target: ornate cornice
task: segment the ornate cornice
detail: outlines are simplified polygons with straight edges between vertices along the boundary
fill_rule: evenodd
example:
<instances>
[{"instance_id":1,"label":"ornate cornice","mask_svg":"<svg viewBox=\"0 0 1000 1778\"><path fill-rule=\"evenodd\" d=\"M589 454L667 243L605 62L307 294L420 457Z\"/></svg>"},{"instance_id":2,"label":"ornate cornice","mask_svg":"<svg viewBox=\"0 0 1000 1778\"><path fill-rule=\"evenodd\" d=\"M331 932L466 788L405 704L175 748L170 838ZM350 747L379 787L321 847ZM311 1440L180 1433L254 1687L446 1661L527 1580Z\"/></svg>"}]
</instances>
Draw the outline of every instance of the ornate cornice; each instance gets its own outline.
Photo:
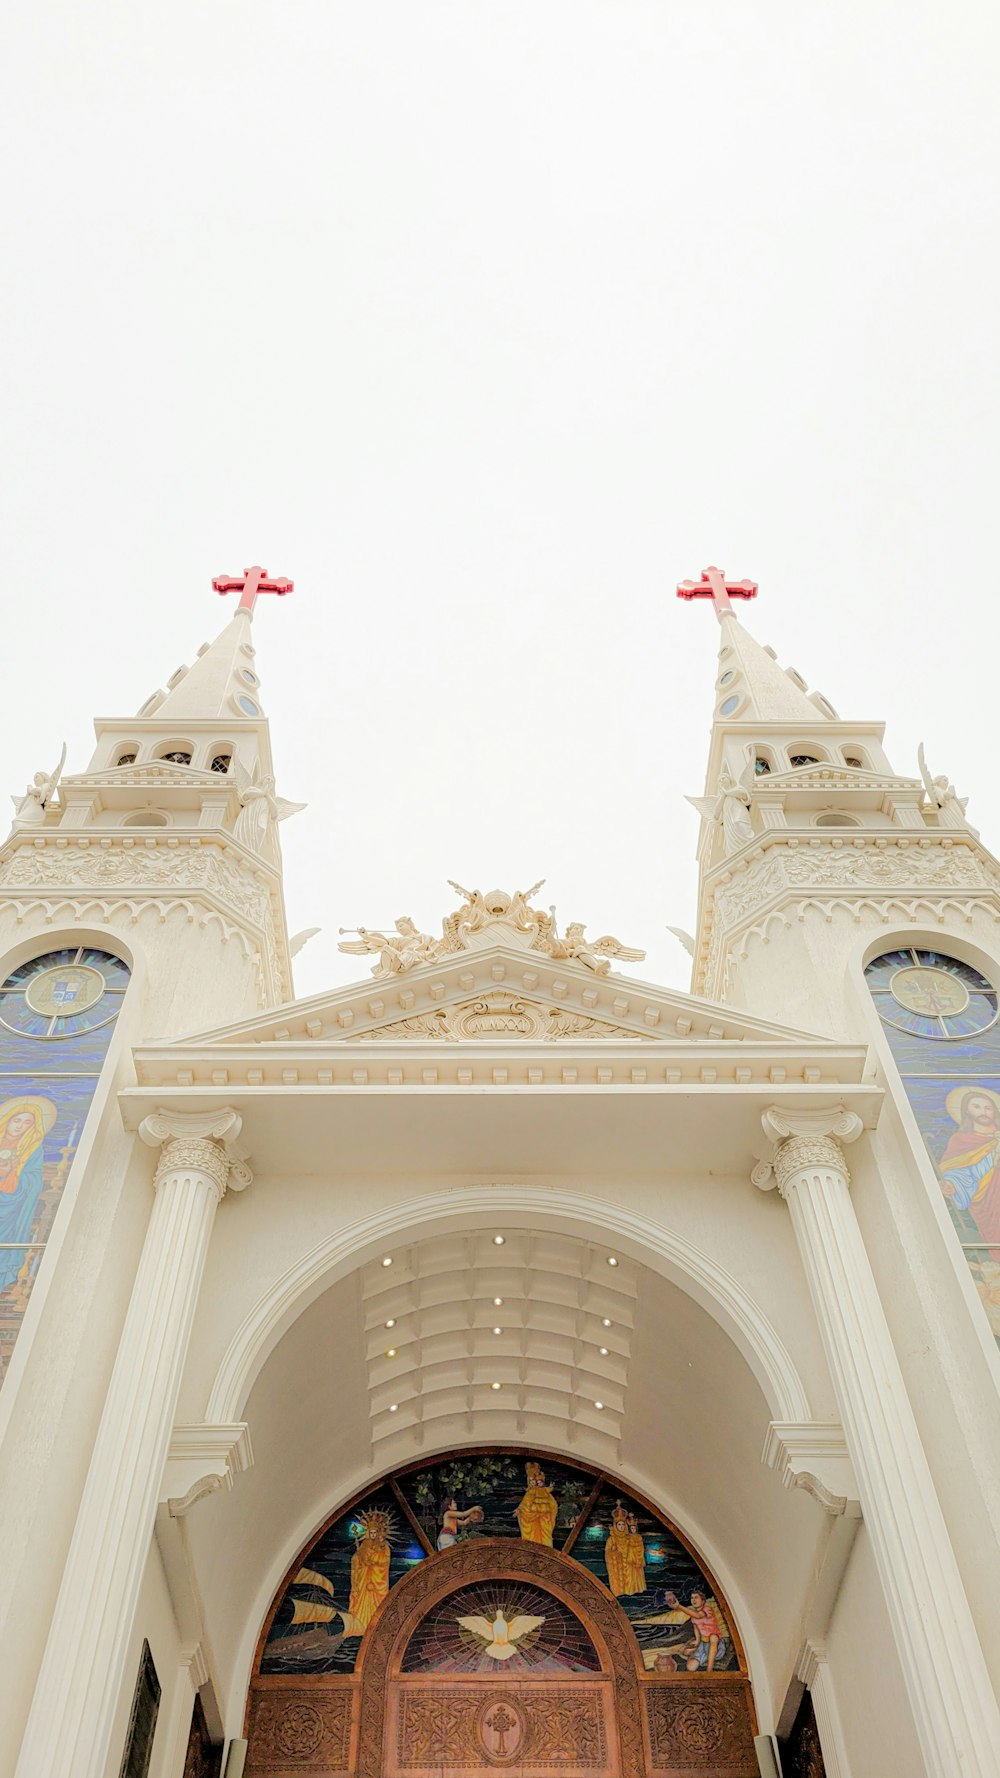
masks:
<instances>
[{"instance_id":1,"label":"ornate cornice","mask_svg":"<svg viewBox=\"0 0 1000 1778\"><path fill-rule=\"evenodd\" d=\"M700 937L694 972L694 992L721 993L724 959L770 919L802 920L812 908L826 917L840 906L856 920L869 914L874 923L892 906L902 919L918 917L920 910L937 917L945 907L960 900L964 911L972 898L995 918L1000 919L1000 869L970 829L860 830L848 836L833 838L797 828L767 828L754 842L707 873L703 884L698 926Z\"/></svg>"},{"instance_id":2,"label":"ornate cornice","mask_svg":"<svg viewBox=\"0 0 1000 1778\"><path fill-rule=\"evenodd\" d=\"M216 829L171 827L147 833L137 830L15 830L0 848L0 905L11 905L21 921L36 903L48 919L62 907L72 912L80 903L99 914L105 909L127 909L136 917L149 905L162 912L176 903L217 916L245 932L258 950L263 1000L273 1003L291 993L291 974L286 942L280 876L274 867Z\"/></svg>"}]
</instances>

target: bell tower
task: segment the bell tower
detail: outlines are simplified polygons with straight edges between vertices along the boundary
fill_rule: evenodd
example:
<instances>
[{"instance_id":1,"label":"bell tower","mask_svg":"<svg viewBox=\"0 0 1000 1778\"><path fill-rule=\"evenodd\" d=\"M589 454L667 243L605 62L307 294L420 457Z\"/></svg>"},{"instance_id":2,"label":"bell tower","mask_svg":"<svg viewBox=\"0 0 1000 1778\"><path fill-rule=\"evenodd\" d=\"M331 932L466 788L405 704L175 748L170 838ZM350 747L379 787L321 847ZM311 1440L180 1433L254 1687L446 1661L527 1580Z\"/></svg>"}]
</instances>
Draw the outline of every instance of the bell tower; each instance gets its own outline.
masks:
<instances>
[{"instance_id":1,"label":"bell tower","mask_svg":"<svg viewBox=\"0 0 1000 1778\"><path fill-rule=\"evenodd\" d=\"M262 591L289 592L291 582L269 582L260 568L214 583L217 591L242 590L241 603L216 641L202 646L192 666L182 666L130 716L96 718L94 753L83 772L39 774L17 805L12 829L0 849L0 945L6 951L18 940L81 928L123 938L145 953L147 1026L167 1034L253 1013L291 998L292 988L277 824L300 807L275 796L269 733L252 637L254 600Z\"/></svg>"},{"instance_id":2,"label":"bell tower","mask_svg":"<svg viewBox=\"0 0 1000 1778\"><path fill-rule=\"evenodd\" d=\"M698 844L699 900L692 991L833 1036L851 1032L857 1020L845 991L849 958L866 929L919 927L992 934L1000 909L996 866L965 817L965 807L946 778L931 778L922 759L919 777L897 776L884 750L882 722L845 720L794 668L780 666L773 650L758 643L740 623L733 600L756 597L754 582L729 582L718 568L676 588L681 599L712 599L721 632L705 793L689 799L702 817Z\"/></svg>"}]
</instances>

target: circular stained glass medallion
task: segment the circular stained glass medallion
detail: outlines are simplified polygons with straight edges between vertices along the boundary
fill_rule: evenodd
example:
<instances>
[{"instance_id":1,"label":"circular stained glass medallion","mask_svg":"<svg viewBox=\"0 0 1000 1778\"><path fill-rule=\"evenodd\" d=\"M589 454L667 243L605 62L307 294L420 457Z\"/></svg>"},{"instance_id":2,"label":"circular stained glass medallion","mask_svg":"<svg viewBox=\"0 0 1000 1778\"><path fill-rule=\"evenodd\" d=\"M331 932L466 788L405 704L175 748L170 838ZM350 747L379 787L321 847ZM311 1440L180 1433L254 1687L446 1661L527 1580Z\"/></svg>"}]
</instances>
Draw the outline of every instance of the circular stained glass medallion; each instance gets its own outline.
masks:
<instances>
[{"instance_id":1,"label":"circular stained glass medallion","mask_svg":"<svg viewBox=\"0 0 1000 1778\"><path fill-rule=\"evenodd\" d=\"M0 1024L24 1037L40 1039L65 1039L93 1031L116 1019L129 979L129 969L118 957L90 947L68 947L40 955L19 966L0 986Z\"/></svg>"},{"instance_id":2,"label":"circular stained glass medallion","mask_svg":"<svg viewBox=\"0 0 1000 1778\"><path fill-rule=\"evenodd\" d=\"M991 1026L998 1017L998 995L996 987L975 967L942 953L914 949L897 949L871 961L864 972L882 1022L916 1036L951 1040L975 1035Z\"/></svg>"},{"instance_id":3,"label":"circular stained glass medallion","mask_svg":"<svg viewBox=\"0 0 1000 1778\"><path fill-rule=\"evenodd\" d=\"M964 1012L969 1004L970 997L967 987L959 978L942 969L912 966L897 971L890 980L890 993L899 1005L912 1012L929 1016L952 1016Z\"/></svg>"},{"instance_id":4,"label":"circular stained glass medallion","mask_svg":"<svg viewBox=\"0 0 1000 1778\"><path fill-rule=\"evenodd\" d=\"M81 963L43 969L29 980L24 992L28 1007L34 1012L50 1018L85 1013L91 1010L104 994L107 986L104 977L98 970Z\"/></svg>"}]
</instances>

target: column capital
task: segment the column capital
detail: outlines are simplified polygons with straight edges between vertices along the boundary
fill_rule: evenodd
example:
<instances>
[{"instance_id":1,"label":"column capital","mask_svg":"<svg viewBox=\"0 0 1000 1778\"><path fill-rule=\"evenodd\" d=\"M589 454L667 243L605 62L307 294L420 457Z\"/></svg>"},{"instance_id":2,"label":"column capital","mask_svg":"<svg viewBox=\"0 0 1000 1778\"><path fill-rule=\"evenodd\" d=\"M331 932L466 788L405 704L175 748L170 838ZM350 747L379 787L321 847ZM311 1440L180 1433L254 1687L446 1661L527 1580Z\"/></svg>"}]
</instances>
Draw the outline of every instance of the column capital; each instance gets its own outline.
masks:
<instances>
[{"instance_id":1,"label":"column capital","mask_svg":"<svg viewBox=\"0 0 1000 1778\"><path fill-rule=\"evenodd\" d=\"M242 1126L242 1117L231 1108L202 1113L187 1113L161 1108L143 1119L138 1126L139 1138L149 1146L162 1148L154 1177L154 1191L158 1188L168 1174L181 1170L197 1171L210 1177L221 1199L227 1189L242 1190L252 1182L252 1173L246 1162L247 1151L238 1140Z\"/></svg>"},{"instance_id":2,"label":"column capital","mask_svg":"<svg viewBox=\"0 0 1000 1778\"><path fill-rule=\"evenodd\" d=\"M761 1120L764 1132L774 1145L771 1156L759 1162L751 1172L752 1182L764 1191L777 1187L783 1197L793 1176L804 1168L817 1167L838 1171L850 1184L850 1175L841 1144L855 1141L863 1129L862 1119L841 1105L812 1111L786 1109L773 1106L765 1110Z\"/></svg>"}]
</instances>

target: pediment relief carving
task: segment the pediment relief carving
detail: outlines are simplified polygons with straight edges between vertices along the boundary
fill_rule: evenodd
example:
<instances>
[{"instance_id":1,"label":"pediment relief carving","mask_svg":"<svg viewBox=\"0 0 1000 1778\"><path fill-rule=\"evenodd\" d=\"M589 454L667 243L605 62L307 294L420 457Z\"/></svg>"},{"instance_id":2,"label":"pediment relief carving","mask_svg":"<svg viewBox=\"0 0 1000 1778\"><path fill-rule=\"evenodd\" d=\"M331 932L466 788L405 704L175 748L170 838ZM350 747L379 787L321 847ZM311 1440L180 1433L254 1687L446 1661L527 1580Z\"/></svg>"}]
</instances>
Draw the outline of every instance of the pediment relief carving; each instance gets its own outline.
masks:
<instances>
[{"instance_id":1,"label":"pediment relief carving","mask_svg":"<svg viewBox=\"0 0 1000 1778\"><path fill-rule=\"evenodd\" d=\"M590 1038L640 1040L640 1032L508 991L487 992L457 1004L408 1017L356 1034L355 1041L392 1040L403 1038L467 1041L476 1039L526 1041Z\"/></svg>"}]
</instances>

